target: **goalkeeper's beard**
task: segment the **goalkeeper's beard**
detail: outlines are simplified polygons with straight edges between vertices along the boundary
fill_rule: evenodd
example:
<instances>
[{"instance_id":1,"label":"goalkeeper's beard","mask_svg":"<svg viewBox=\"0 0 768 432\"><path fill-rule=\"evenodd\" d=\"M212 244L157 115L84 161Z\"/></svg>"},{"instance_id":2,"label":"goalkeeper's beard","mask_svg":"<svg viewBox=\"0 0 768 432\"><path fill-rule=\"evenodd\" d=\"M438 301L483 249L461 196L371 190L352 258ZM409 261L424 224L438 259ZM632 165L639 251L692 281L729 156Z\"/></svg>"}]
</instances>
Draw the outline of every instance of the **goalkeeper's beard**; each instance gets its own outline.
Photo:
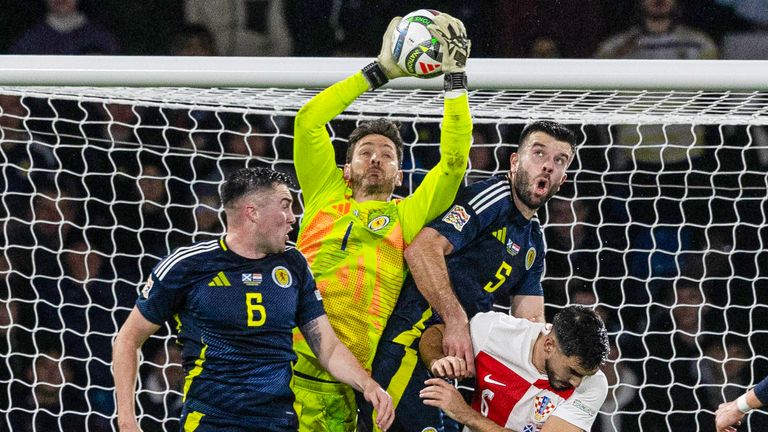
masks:
<instances>
[{"instance_id":1,"label":"goalkeeper's beard","mask_svg":"<svg viewBox=\"0 0 768 432\"><path fill-rule=\"evenodd\" d=\"M396 184L397 176L386 177L382 177L380 182L373 183L366 181L367 173L366 171L360 173L350 172L350 184L353 190L353 195L357 196L360 191L363 196L374 196L387 195L388 198L393 194Z\"/></svg>"}]
</instances>

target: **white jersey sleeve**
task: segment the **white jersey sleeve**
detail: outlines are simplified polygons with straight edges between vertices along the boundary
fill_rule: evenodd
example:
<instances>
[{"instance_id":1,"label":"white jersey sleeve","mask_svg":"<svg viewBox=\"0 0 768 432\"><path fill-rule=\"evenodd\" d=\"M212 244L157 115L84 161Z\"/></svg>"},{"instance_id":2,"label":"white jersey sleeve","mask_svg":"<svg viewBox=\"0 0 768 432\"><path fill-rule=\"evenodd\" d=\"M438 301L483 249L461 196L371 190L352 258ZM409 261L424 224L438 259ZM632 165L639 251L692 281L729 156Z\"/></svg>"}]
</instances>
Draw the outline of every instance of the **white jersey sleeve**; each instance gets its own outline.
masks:
<instances>
[{"instance_id":1,"label":"white jersey sleeve","mask_svg":"<svg viewBox=\"0 0 768 432\"><path fill-rule=\"evenodd\" d=\"M605 400L608 392L608 384L607 379L601 370L594 375L585 377L572 396L556 407L551 415L561 418L571 424L580 428L585 431L591 430L593 424L598 414L598 412Z\"/></svg>"}]
</instances>

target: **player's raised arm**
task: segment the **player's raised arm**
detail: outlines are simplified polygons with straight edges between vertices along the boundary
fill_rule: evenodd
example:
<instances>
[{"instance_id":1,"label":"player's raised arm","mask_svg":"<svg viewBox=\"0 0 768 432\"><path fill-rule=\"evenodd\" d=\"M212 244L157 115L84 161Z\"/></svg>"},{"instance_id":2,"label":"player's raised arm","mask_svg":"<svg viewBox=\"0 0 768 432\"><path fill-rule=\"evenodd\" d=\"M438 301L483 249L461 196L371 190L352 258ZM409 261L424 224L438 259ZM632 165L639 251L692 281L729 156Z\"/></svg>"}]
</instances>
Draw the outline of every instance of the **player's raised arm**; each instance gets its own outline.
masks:
<instances>
[{"instance_id":1,"label":"player's raised arm","mask_svg":"<svg viewBox=\"0 0 768 432\"><path fill-rule=\"evenodd\" d=\"M404 212L410 216L404 223L404 237L407 242L411 241L423 226L446 210L453 200L460 185L467 167L472 134L472 123L469 107L465 68L471 45L462 21L440 12L429 27L431 34L439 40L443 54L442 66L444 73L444 110L440 144L440 162L428 172L420 186L404 202Z\"/></svg>"},{"instance_id":2,"label":"player's raised arm","mask_svg":"<svg viewBox=\"0 0 768 432\"><path fill-rule=\"evenodd\" d=\"M387 430L394 420L394 409L390 395L372 379L345 345L337 337L326 315L322 315L299 328L312 349L316 355L322 367L324 368L340 381L352 387L363 394L366 400L372 404L377 413L376 423L383 430Z\"/></svg>"}]
</instances>

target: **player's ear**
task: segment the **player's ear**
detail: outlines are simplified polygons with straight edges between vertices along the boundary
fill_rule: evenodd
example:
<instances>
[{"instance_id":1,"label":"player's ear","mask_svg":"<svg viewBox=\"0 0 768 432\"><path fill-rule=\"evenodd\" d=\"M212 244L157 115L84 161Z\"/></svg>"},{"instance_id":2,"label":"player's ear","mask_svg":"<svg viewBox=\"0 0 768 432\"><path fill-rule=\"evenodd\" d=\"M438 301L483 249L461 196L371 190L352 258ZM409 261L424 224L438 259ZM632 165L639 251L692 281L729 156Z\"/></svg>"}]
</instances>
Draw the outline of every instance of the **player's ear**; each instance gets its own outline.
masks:
<instances>
[{"instance_id":1,"label":"player's ear","mask_svg":"<svg viewBox=\"0 0 768 432\"><path fill-rule=\"evenodd\" d=\"M403 171L401 170L399 170L397 174L396 179L395 186L398 187L402 185L403 175Z\"/></svg>"},{"instance_id":2,"label":"player's ear","mask_svg":"<svg viewBox=\"0 0 768 432\"><path fill-rule=\"evenodd\" d=\"M519 156L517 152L513 152L510 156L510 173L512 174L516 173L519 161Z\"/></svg>"},{"instance_id":3,"label":"player's ear","mask_svg":"<svg viewBox=\"0 0 768 432\"><path fill-rule=\"evenodd\" d=\"M561 180L558 185L558 189L559 191L559 187L563 185L566 182L567 178L567 174L563 174L563 176Z\"/></svg>"},{"instance_id":4,"label":"player's ear","mask_svg":"<svg viewBox=\"0 0 768 432\"><path fill-rule=\"evenodd\" d=\"M555 350L556 349L554 337L552 335L548 335L545 340L544 347L547 354L547 355L551 355Z\"/></svg>"},{"instance_id":5,"label":"player's ear","mask_svg":"<svg viewBox=\"0 0 768 432\"><path fill-rule=\"evenodd\" d=\"M351 168L350 164L345 164L343 168L343 175L345 180L348 181L351 179Z\"/></svg>"},{"instance_id":6,"label":"player's ear","mask_svg":"<svg viewBox=\"0 0 768 432\"><path fill-rule=\"evenodd\" d=\"M249 221L256 223L258 220L259 214L258 207L254 205L250 204L246 205L244 210L245 214Z\"/></svg>"}]
</instances>

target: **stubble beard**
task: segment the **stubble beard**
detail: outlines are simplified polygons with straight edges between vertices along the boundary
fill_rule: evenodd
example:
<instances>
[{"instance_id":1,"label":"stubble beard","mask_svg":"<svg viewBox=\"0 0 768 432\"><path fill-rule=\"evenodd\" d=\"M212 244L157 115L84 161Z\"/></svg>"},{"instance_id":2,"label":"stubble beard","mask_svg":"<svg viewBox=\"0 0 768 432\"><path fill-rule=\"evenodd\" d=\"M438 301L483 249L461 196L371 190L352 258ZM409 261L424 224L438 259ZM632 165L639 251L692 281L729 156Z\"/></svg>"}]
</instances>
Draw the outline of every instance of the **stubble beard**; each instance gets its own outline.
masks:
<instances>
[{"instance_id":1,"label":"stubble beard","mask_svg":"<svg viewBox=\"0 0 768 432\"><path fill-rule=\"evenodd\" d=\"M384 177L381 182L374 184L368 183L365 181L366 173L357 173L351 172L350 183L353 190L353 194L357 195L358 192L362 192L363 195L369 196L386 194L387 196L391 196L394 191L395 185L395 181L394 177L389 178ZM384 175L383 170L381 175Z\"/></svg>"},{"instance_id":2,"label":"stubble beard","mask_svg":"<svg viewBox=\"0 0 768 432\"><path fill-rule=\"evenodd\" d=\"M531 210L536 211L542 206L557 192L557 188L554 187L550 180L550 187L547 195L541 198L534 198L533 193L532 182L527 172L522 169L522 166L519 166L515 178L514 187L515 193L520 201Z\"/></svg>"},{"instance_id":3,"label":"stubble beard","mask_svg":"<svg viewBox=\"0 0 768 432\"><path fill-rule=\"evenodd\" d=\"M560 391L571 389L572 385L568 384L562 385L554 379L554 375L549 364L549 358L545 362L545 371L547 375L548 381L553 390Z\"/></svg>"}]
</instances>

